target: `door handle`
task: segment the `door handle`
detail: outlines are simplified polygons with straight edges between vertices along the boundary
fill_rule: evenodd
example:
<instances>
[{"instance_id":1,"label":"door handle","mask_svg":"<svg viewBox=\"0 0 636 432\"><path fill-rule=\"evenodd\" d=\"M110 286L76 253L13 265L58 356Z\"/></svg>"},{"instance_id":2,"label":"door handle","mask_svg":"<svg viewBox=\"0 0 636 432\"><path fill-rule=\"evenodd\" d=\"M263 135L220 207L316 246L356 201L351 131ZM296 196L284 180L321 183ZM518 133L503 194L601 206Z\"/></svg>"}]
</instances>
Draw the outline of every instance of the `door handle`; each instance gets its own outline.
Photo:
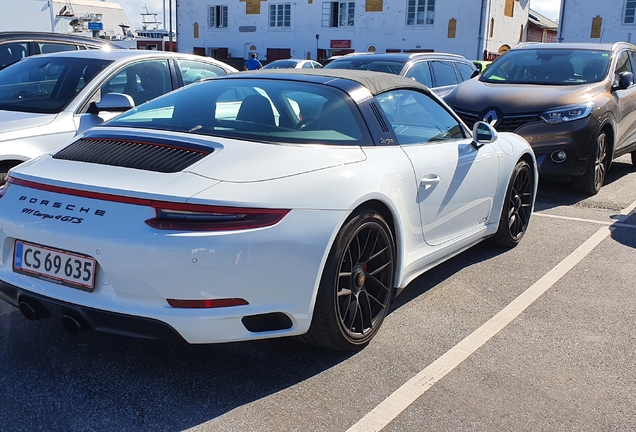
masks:
<instances>
[{"instance_id":1,"label":"door handle","mask_svg":"<svg viewBox=\"0 0 636 432\"><path fill-rule=\"evenodd\" d=\"M421 179L420 182L420 186L424 188L425 189L427 189L436 185L441 182L441 178L437 175L433 174L429 174Z\"/></svg>"}]
</instances>

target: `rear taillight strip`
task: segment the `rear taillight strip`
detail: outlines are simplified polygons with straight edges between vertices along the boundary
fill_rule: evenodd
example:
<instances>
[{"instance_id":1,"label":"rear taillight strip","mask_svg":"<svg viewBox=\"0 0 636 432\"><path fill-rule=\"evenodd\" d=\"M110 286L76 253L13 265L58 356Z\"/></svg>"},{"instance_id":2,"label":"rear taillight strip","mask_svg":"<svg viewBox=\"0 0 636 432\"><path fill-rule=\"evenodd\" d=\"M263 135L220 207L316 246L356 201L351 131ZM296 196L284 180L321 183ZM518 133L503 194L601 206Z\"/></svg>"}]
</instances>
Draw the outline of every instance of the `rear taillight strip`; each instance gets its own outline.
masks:
<instances>
[{"instance_id":1,"label":"rear taillight strip","mask_svg":"<svg viewBox=\"0 0 636 432\"><path fill-rule=\"evenodd\" d=\"M11 177L7 177L7 183L29 188L68 195L113 202L150 207L155 209L156 217L145 221L148 225L154 228L164 230L207 231L230 230L237 230L259 228L273 225L279 222L291 210L285 209L269 209L215 206L199 204L180 203L123 196L98 192L93 192L50 185Z\"/></svg>"}]
</instances>

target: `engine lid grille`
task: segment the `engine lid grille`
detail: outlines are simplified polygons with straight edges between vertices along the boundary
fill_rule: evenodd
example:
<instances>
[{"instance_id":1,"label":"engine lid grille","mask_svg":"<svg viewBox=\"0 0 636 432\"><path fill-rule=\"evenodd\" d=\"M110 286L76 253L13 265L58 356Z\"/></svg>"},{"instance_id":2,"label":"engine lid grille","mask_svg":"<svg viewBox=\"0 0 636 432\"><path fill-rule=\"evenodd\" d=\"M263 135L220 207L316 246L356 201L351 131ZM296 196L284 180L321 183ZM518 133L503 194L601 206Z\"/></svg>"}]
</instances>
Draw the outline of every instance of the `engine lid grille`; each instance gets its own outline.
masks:
<instances>
[{"instance_id":1,"label":"engine lid grille","mask_svg":"<svg viewBox=\"0 0 636 432\"><path fill-rule=\"evenodd\" d=\"M57 152L52 158L56 159L67 160L113 166L166 173L172 173L181 171L197 162L213 152L212 148L199 148L185 147L170 143L154 143L125 140L97 138L83 138Z\"/></svg>"}]
</instances>

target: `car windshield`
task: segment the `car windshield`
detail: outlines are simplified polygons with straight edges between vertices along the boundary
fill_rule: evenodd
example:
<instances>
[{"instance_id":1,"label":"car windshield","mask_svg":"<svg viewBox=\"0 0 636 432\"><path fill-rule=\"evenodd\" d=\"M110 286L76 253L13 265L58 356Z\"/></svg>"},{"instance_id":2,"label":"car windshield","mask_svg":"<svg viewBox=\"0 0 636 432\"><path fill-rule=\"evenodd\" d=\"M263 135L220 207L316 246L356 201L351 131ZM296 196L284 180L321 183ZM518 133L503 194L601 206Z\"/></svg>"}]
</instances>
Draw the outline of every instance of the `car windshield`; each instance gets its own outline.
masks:
<instances>
[{"instance_id":1,"label":"car windshield","mask_svg":"<svg viewBox=\"0 0 636 432\"><path fill-rule=\"evenodd\" d=\"M510 51L492 63L479 79L483 82L495 83L524 84L570 85L577 85L602 81L607 75L611 52L601 50L561 49L523 49Z\"/></svg>"},{"instance_id":2,"label":"car windshield","mask_svg":"<svg viewBox=\"0 0 636 432\"><path fill-rule=\"evenodd\" d=\"M344 92L323 85L282 80L258 79L236 79L216 79L188 86L124 113L108 123L108 126L137 127L267 142L356 145L369 140L362 118L355 104Z\"/></svg>"},{"instance_id":3,"label":"car windshield","mask_svg":"<svg viewBox=\"0 0 636 432\"><path fill-rule=\"evenodd\" d=\"M270 69L289 68L295 68L298 62L294 61L284 60L280 60L282 61L275 61L264 66L263 69Z\"/></svg>"},{"instance_id":4,"label":"car windshield","mask_svg":"<svg viewBox=\"0 0 636 432\"><path fill-rule=\"evenodd\" d=\"M324 67L328 69L342 69L365 70L383 72L395 74L398 75L404 66L405 62L397 60L383 60L375 59L369 56L352 56L347 58L343 58L333 61Z\"/></svg>"},{"instance_id":5,"label":"car windshield","mask_svg":"<svg viewBox=\"0 0 636 432\"><path fill-rule=\"evenodd\" d=\"M57 57L44 57L34 56L23 60L4 69L0 70L0 110L51 114L61 112L82 89L82 88L112 61L89 58Z\"/></svg>"}]
</instances>

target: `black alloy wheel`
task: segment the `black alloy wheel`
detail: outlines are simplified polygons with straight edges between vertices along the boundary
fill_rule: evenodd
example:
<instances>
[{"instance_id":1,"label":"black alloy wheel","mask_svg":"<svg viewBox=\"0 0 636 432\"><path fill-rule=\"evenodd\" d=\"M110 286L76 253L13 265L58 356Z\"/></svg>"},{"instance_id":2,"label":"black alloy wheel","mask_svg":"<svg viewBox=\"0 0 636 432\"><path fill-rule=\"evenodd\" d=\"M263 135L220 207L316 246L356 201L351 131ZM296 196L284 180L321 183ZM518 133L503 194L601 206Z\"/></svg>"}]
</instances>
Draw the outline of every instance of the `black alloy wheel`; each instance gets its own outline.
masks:
<instances>
[{"instance_id":1,"label":"black alloy wheel","mask_svg":"<svg viewBox=\"0 0 636 432\"><path fill-rule=\"evenodd\" d=\"M534 173L529 164L525 160L520 160L516 165L511 177L507 190L497 232L492 238L494 243L498 246L511 248L517 245L523 237L527 230L531 215L534 190Z\"/></svg>"},{"instance_id":2,"label":"black alloy wheel","mask_svg":"<svg viewBox=\"0 0 636 432\"><path fill-rule=\"evenodd\" d=\"M330 252L320 284L310 331L300 339L331 349L348 351L360 349L367 345L378 331L387 313L392 298L395 269L395 248L392 233L381 215L370 209L363 209L353 214L340 231Z\"/></svg>"},{"instance_id":3,"label":"black alloy wheel","mask_svg":"<svg viewBox=\"0 0 636 432\"><path fill-rule=\"evenodd\" d=\"M3 186L6 182L6 178L9 170L16 165L11 165L4 163L0 165L0 186Z\"/></svg>"},{"instance_id":4,"label":"black alloy wheel","mask_svg":"<svg viewBox=\"0 0 636 432\"><path fill-rule=\"evenodd\" d=\"M573 184L576 188L589 195L594 195L598 193L603 185L605 178L608 165L609 167L607 149L607 132L601 131L597 137L595 143L595 148L590 158L586 172L581 176L573 178Z\"/></svg>"}]
</instances>

